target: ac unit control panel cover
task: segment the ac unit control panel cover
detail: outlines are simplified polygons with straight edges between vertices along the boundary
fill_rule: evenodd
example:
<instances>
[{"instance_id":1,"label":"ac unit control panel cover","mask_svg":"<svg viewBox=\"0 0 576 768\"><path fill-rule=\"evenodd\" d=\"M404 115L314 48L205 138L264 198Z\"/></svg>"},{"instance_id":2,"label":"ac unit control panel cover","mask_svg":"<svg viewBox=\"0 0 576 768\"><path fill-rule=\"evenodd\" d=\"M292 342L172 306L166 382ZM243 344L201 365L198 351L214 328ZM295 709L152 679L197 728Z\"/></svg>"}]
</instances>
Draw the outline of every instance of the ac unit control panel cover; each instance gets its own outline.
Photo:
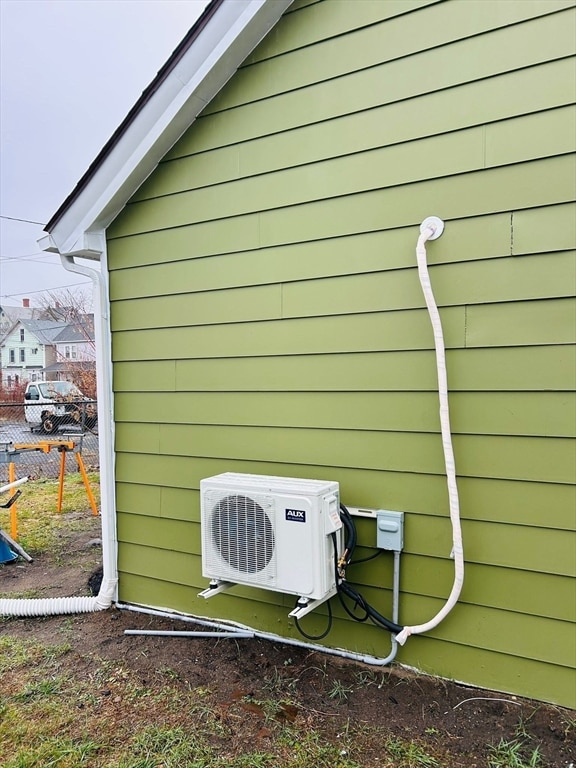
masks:
<instances>
[{"instance_id":1,"label":"ac unit control panel cover","mask_svg":"<svg viewBox=\"0 0 576 768\"><path fill-rule=\"evenodd\" d=\"M314 599L322 599L335 591L335 557L332 533L336 534L338 554L341 549L341 522L339 514L339 487L338 482L233 473L225 473L201 481L202 572L205 578L255 586Z\"/></svg>"}]
</instances>

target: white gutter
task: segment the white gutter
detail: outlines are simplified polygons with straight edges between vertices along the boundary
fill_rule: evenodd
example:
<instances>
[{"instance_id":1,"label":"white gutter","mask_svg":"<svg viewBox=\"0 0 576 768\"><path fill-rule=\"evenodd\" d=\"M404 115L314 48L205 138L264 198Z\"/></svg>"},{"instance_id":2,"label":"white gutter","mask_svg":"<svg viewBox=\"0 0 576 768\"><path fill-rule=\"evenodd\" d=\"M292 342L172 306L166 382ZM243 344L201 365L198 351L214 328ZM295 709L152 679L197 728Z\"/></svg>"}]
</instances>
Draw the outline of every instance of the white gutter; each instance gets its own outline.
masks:
<instances>
[{"instance_id":1,"label":"white gutter","mask_svg":"<svg viewBox=\"0 0 576 768\"><path fill-rule=\"evenodd\" d=\"M109 322L107 281L105 245L101 254L103 271L77 264L72 256L60 255L65 270L89 277L93 283L95 310L95 338L97 353L97 375L98 433L100 464L101 510L103 573L101 588L97 596L64 597L32 599L9 598L0 600L0 616L42 616L92 612L107 609L117 597L117 544L115 519L114 470L114 428L111 363L111 340ZM105 242L102 233L101 242Z\"/></svg>"}]
</instances>

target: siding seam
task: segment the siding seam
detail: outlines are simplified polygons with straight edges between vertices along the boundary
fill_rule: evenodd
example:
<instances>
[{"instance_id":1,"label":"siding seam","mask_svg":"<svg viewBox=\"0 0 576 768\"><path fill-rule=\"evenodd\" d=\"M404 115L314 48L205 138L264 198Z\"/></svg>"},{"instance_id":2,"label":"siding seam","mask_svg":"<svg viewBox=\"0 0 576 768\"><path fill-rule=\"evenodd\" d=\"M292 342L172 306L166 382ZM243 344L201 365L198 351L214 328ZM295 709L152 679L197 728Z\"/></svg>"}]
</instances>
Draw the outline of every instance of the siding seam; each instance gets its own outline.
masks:
<instances>
[{"instance_id":1,"label":"siding seam","mask_svg":"<svg viewBox=\"0 0 576 768\"><path fill-rule=\"evenodd\" d=\"M514 256L514 211L511 211L510 216L510 256Z\"/></svg>"}]
</instances>

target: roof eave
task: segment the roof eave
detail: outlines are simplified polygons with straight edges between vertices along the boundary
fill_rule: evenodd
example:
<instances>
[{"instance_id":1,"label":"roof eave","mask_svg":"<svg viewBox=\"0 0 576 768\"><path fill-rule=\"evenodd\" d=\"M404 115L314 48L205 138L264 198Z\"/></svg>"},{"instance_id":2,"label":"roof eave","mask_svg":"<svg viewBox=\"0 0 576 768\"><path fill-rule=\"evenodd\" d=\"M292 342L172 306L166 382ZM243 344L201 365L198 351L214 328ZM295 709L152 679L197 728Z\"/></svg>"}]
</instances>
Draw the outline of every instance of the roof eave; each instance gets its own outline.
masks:
<instances>
[{"instance_id":1,"label":"roof eave","mask_svg":"<svg viewBox=\"0 0 576 768\"><path fill-rule=\"evenodd\" d=\"M164 156L236 71L249 54L277 22L293 0L214 0L147 89L67 199L44 228L48 234L38 241L43 250L97 259L104 250L104 232Z\"/></svg>"}]
</instances>

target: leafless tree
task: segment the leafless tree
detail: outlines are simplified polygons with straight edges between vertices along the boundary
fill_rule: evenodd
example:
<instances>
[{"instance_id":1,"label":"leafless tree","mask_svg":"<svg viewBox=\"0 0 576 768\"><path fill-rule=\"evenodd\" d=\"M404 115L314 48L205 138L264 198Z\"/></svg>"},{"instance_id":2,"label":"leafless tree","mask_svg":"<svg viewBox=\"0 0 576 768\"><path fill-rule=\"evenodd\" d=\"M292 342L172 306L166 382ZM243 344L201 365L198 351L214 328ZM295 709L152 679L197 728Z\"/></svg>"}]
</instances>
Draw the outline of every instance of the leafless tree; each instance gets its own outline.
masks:
<instances>
[{"instance_id":1,"label":"leafless tree","mask_svg":"<svg viewBox=\"0 0 576 768\"><path fill-rule=\"evenodd\" d=\"M81 287L52 290L41 295L38 302L44 319L62 322L63 326L71 327L87 353L79 353L73 363L61 353L57 353L57 361L67 363L67 375L83 393L90 397L96 397L95 347L93 305L91 292Z\"/></svg>"}]
</instances>

